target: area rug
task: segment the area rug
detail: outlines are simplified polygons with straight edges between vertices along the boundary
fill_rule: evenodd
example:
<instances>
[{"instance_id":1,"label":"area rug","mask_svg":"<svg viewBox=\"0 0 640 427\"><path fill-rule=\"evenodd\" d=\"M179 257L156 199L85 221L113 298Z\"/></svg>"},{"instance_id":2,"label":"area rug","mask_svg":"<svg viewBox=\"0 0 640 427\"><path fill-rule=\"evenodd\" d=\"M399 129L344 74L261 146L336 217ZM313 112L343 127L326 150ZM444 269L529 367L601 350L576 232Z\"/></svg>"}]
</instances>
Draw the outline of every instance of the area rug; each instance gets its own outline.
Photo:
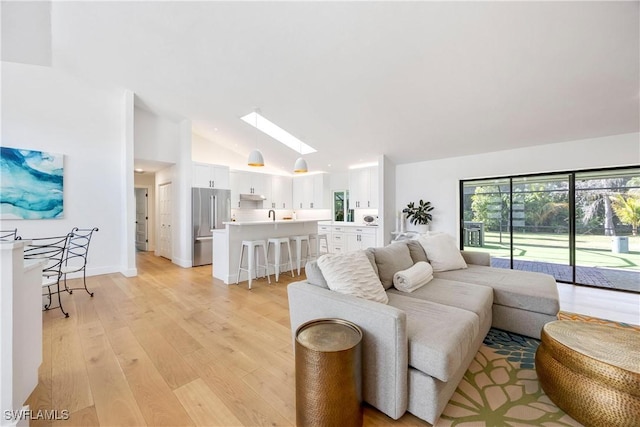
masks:
<instances>
[{"instance_id":1,"label":"area rug","mask_svg":"<svg viewBox=\"0 0 640 427\"><path fill-rule=\"evenodd\" d=\"M563 412L546 396L539 384L534 365L535 353L540 341L535 339L492 328L489 332L477 354L440 418L435 425L439 427L450 426L490 426L494 427L511 426L577 426L581 425ZM623 323L600 319L573 313L561 312L558 316L560 320L594 322L618 327L638 329L640 334L640 327Z\"/></svg>"}]
</instances>

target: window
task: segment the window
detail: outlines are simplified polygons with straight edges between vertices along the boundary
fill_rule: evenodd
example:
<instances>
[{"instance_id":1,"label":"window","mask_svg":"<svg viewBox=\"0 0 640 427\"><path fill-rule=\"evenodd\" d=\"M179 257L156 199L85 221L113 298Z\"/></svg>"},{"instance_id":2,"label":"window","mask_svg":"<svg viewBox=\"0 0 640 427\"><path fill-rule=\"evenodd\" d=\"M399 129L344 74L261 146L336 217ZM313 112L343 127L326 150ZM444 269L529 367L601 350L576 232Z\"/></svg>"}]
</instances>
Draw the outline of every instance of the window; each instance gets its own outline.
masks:
<instances>
[{"instance_id":1,"label":"window","mask_svg":"<svg viewBox=\"0 0 640 427\"><path fill-rule=\"evenodd\" d=\"M461 247L490 253L492 266L548 273L554 276L557 281L640 292L640 237L637 230L640 225L640 167L601 170L542 174L461 181Z\"/></svg>"}]
</instances>

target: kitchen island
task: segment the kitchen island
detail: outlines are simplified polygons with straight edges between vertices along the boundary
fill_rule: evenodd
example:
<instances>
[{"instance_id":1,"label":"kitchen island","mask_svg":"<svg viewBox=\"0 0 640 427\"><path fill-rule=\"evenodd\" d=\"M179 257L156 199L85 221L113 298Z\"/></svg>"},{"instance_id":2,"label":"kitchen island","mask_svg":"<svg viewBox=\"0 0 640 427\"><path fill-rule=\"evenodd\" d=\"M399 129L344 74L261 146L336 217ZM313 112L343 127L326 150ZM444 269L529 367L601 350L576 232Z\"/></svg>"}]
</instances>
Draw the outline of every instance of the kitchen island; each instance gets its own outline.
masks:
<instances>
[{"instance_id":1,"label":"kitchen island","mask_svg":"<svg viewBox=\"0 0 640 427\"><path fill-rule=\"evenodd\" d=\"M226 228L213 231L213 258L212 273L213 277L223 280L225 284L235 284L241 248L241 244L243 240L267 240L273 237L289 237L297 235L318 233L318 219L310 220L309 220L244 221L224 222ZM239 282L248 280L246 272L242 270ZM292 254L295 250L292 244Z\"/></svg>"}]
</instances>

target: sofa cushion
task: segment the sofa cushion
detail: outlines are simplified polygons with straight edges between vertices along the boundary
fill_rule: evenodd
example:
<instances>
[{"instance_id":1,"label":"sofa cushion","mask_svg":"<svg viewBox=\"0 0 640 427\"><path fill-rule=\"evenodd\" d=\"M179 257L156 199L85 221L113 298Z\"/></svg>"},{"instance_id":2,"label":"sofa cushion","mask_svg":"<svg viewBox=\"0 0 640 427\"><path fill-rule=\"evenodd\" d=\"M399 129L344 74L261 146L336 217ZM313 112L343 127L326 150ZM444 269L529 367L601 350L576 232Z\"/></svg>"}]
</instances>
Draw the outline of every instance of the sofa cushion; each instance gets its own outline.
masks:
<instances>
[{"instance_id":1,"label":"sofa cushion","mask_svg":"<svg viewBox=\"0 0 640 427\"><path fill-rule=\"evenodd\" d=\"M462 282L447 280L440 278L434 278L430 282L411 293L411 297L455 307L473 312L479 317L480 325L484 325L486 322L491 323L493 297L493 291L492 287ZM392 288L387 293L403 294Z\"/></svg>"},{"instance_id":2,"label":"sofa cushion","mask_svg":"<svg viewBox=\"0 0 640 427\"><path fill-rule=\"evenodd\" d=\"M471 352L476 353L478 349L475 344L479 333L479 319L477 315L469 311L412 297L389 292L389 305L403 310L406 314L407 319L408 355L408 362L410 366L438 379L445 382L452 378L461 366L465 356Z\"/></svg>"},{"instance_id":3,"label":"sofa cushion","mask_svg":"<svg viewBox=\"0 0 640 427\"><path fill-rule=\"evenodd\" d=\"M559 300L556 282L552 276L546 274L516 270L503 269L483 266L469 265L467 269L434 273L433 277L488 286L494 288L494 304L552 315L556 315L559 310Z\"/></svg>"},{"instance_id":4,"label":"sofa cushion","mask_svg":"<svg viewBox=\"0 0 640 427\"><path fill-rule=\"evenodd\" d=\"M435 272L468 268L459 250L456 246L455 241L452 236L442 233L437 235L419 237L418 241L423 247L427 257Z\"/></svg>"},{"instance_id":5,"label":"sofa cushion","mask_svg":"<svg viewBox=\"0 0 640 427\"><path fill-rule=\"evenodd\" d=\"M408 269L414 264L407 246L405 242L396 242L384 247L372 248L375 256L375 261L378 268L378 274L381 282L385 289L389 289L393 284L393 277L396 272Z\"/></svg>"},{"instance_id":6,"label":"sofa cushion","mask_svg":"<svg viewBox=\"0 0 640 427\"><path fill-rule=\"evenodd\" d=\"M408 240L406 243L409 249L411 257L414 263L420 262L421 261L428 262L428 259L424 250L424 249L418 240Z\"/></svg>"},{"instance_id":7,"label":"sofa cushion","mask_svg":"<svg viewBox=\"0 0 640 427\"><path fill-rule=\"evenodd\" d=\"M346 253L330 254L322 255L317 262L329 288L334 291L386 304L388 302L388 298L364 251L360 250Z\"/></svg>"}]
</instances>

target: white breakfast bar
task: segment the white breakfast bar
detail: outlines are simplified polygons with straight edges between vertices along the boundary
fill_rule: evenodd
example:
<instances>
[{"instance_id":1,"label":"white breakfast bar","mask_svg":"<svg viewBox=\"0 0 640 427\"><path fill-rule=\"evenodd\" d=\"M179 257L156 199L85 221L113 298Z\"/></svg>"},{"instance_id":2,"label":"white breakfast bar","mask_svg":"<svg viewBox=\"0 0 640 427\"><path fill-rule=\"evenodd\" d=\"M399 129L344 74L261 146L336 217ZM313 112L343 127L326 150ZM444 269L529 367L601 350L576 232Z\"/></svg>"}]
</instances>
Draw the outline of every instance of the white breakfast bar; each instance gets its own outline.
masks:
<instances>
[{"instance_id":1,"label":"white breakfast bar","mask_svg":"<svg viewBox=\"0 0 640 427\"><path fill-rule=\"evenodd\" d=\"M213 254L212 273L213 277L223 280L225 284L235 284L239 262L241 246L243 240L267 240L274 237L289 237L299 235L318 233L318 219L312 220L241 221L225 222L225 229L213 230ZM246 272L242 271L240 281L247 280ZM292 251L296 250L292 246Z\"/></svg>"}]
</instances>

